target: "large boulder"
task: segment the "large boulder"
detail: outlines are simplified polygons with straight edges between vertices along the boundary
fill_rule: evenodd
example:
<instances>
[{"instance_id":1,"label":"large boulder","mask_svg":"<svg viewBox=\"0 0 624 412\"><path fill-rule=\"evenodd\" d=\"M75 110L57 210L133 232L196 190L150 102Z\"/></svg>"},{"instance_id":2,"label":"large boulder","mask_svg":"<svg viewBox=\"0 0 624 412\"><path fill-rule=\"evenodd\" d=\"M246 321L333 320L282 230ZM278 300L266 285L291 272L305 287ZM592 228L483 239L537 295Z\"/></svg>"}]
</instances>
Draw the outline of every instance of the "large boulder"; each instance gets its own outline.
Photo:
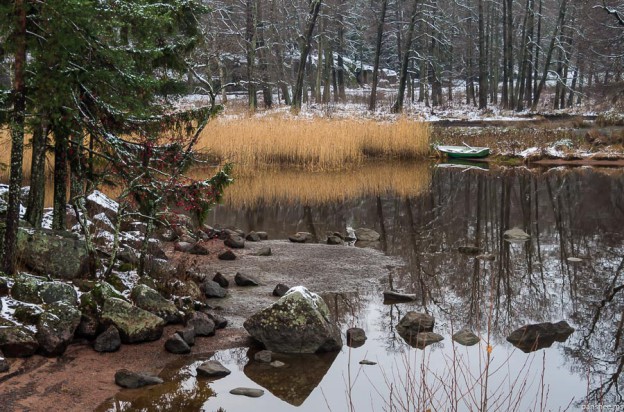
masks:
<instances>
[{"instance_id":1,"label":"large boulder","mask_svg":"<svg viewBox=\"0 0 624 412\"><path fill-rule=\"evenodd\" d=\"M49 282L46 278L25 274L19 274L16 278L13 286L11 290L11 294L14 299L30 303L52 303L62 301L72 305L77 305L77 294L73 286L63 282L55 281Z\"/></svg>"},{"instance_id":2,"label":"large boulder","mask_svg":"<svg viewBox=\"0 0 624 412\"><path fill-rule=\"evenodd\" d=\"M119 204L115 201L111 199L103 193L97 190L95 190L86 197L86 208L89 216L96 216L102 214L106 216L110 221L114 222L116 221L119 208Z\"/></svg>"},{"instance_id":3,"label":"large boulder","mask_svg":"<svg viewBox=\"0 0 624 412\"><path fill-rule=\"evenodd\" d=\"M78 335L91 339L96 337L104 328L100 320L102 310L105 300L112 297L125 300L123 295L108 283L102 281L95 284L90 291L81 295L79 307L82 313L82 317L77 332Z\"/></svg>"},{"instance_id":4,"label":"large boulder","mask_svg":"<svg viewBox=\"0 0 624 412\"><path fill-rule=\"evenodd\" d=\"M25 274L20 274L16 276L15 281L11 290L11 296L15 299L24 302L37 304L42 303L42 299L38 294L42 284L48 279L42 277Z\"/></svg>"},{"instance_id":5,"label":"large boulder","mask_svg":"<svg viewBox=\"0 0 624 412\"><path fill-rule=\"evenodd\" d=\"M44 229L36 230L20 228L18 232L17 251L18 260L34 273L45 274L57 279L70 280L80 277L88 272L89 266L89 259L86 249L85 242L70 234L63 232ZM0 232L4 232L1 227Z\"/></svg>"},{"instance_id":6,"label":"large boulder","mask_svg":"<svg viewBox=\"0 0 624 412\"><path fill-rule=\"evenodd\" d=\"M74 306L78 304L78 296L76 291L72 285L63 282L56 281L52 282L44 282L39 289L39 295L44 303L64 302Z\"/></svg>"},{"instance_id":7,"label":"large boulder","mask_svg":"<svg viewBox=\"0 0 624 412\"><path fill-rule=\"evenodd\" d=\"M45 312L38 318L37 327L36 338L43 354L51 356L57 356L62 354L73 339L75 331L79 324L81 319L81 315L80 311L64 302L57 302L48 306Z\"/></svg>"},{"instance_id":8,"label":"large boulder","mask_svg":"<svg viewBox=\"0 0 624 412\"><path fill-rule=\"evenodd\" d=\"M560 342L565 342L570 335L576 330L565 321L560 321L556 323L547 322L538 324L532 324L526 325L512 332L507 338L508 341L521 350L526 353L532 352L544 348L550 347L555 341Z\"/></svg>"},{"instance_id":9,"label":"large boulder","mask_svg":"<svg viewBox=\"0 0 624 412\"><path fill-rule=\"evenodd\" d=\"M117 298L109 298L105 300L102 310L101 321L106 325L114 325L119 331L123 343L134 343L157 340L162 336L164 326L166 322L161 318L143 309L136 307L125 301Z\"/></svg>"},{"instance_id":10,"label":"large boulder","mask_svg":"<svg viewBox=\"0 0 624 412\"><path fill-rule=\"evenodd\" d=\"M143 284L139 284L132 289L131 298L138 307L158 316L165 320L168 323L182 323L182 315L173 302L170 301L161 296L157 291Z\"/></svg>"},{"instance_id":11,"label":"large boulder","mask_svg":"<svg viewBox=\"0 0 624 412\"><path fill-rule=\"evenodd\" d=\"M322 298L316 294L310 292L305 288L301 286L290 289L288 293L270 306L255 314L245 321L243 326L254 338L263 343L266 349L279 353L310 353L338 351L342 346L342 340L340 332L336 325L330 321L328 308Z\"/></svg>"},{"instance_id":12,"label":"large boulder","mask_svg":"<svg viewBox=\"0 0 624 412\"><path fill-rule=\"evenodd\" d=\"M7 357L27 357L33 355L38 349L39 345L33 333L29 330L21 326L9 326L7 327L0 327L0 351Z\"/></svg>"}]
</instances>

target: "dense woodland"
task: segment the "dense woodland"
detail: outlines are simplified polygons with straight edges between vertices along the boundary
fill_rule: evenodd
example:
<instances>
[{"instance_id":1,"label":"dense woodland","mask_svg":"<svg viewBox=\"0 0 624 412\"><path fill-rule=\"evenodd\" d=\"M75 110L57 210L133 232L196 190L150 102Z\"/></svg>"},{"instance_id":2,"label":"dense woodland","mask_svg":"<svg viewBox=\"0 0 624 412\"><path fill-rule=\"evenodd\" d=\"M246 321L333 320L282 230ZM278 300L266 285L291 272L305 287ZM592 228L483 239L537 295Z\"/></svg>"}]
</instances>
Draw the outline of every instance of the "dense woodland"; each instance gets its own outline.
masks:
<instances>
[{"instance_id":1,"label":"dense woodland","mask_svg":"<svg viewBox=\"0 0 624 412\"><path fill-rule=\"evenodd\" d=\"M14 272L14 250L19 218L24 144L31 145L30 189L24 218L34 227L41 227L46 153L54 154L54 229L65 230L66 200L72 204L76 215L80 216L86 193L114 174L130 209L138 210L138 217L152 223L169 201L186 202L200 214L220 195L220 190L200 190L182 174L194 157L194 146L203 127L229 93L246 93L250 110L283 102L298 112L304 102L348 102L349 91L358 88L369 92L368 110L376 110L378 89L392 90L392 112L402 112L406 102L418 101L433 107L461 99L469 106L484 110L494 106L516 111L569 108L590 100L606 102L605 109L623 100L624 2L613 0L460 0L444 2L435 0L239 0L235 1L151 0L19 0L0 2L0 122L11 134L10 183L2 250L4 271ZM191 93L208 94L212 103L209 107L188 113L172 112L169 98ZM224 176L199 184L219 186L227 180Z\"/></svg>"},{"instance_id":2,"label":"dense woodland","mask_svg":"<svg viewBox=\"0 0 624 412\"><path fill-rule=\"evenodd\" d=\"M376 109L376 89L381 86L394 89L397 97L393 109L400 112L406 99L436 106L458 99L482 109L491 105L517 110L544 108L560 109L578 105L588 98L609 98L613 103L622 98L622 59L624 55L624 3L620 1L536 0L460 0L448 1L426 0L329 0L317 1L242 0L238 1L209 1L212 12L204 16L202 25L206 41L196 59L196 64L218 84L237 84L239 90L248 90L250 107L255 108L259 97L265 106L270 107L276 94L283 103L299 106L301 97L316 102L345 101L345 88L370 87L369 109ZM552 85L555 91L544 98L544 89Z\"/></svg>"}]
</instances>

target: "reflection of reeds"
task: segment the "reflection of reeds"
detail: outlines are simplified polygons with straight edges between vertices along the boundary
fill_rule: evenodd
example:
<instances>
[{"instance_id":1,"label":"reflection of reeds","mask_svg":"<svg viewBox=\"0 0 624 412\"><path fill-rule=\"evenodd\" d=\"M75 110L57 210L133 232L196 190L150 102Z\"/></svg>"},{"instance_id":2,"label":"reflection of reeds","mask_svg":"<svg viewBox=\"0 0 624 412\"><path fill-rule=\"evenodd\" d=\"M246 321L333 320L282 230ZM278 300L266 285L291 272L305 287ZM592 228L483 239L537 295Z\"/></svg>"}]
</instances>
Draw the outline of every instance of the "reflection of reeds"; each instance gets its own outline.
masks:
<instances>
[{"instance_id":1,"label":"reflection of reeds","mask_svg":"<svg viewBox=\"0 0 624 412\"><path fill-rule=\"evenodd\" d=\"M203 132L199 147L225 160L247 165L294 165L316 170L335 170L362 163L367 158L373 157L388 158L413 158L427 156L429 149L429 128L426 123L403 119L393 122L380 122L373 120L337 120L318 118L311 120L305 120L273 116L261 118L238 118L234 120L220 119L209 124Z\"/></svg>"},{"instance_id":2,"label":"reflection of reeds","mask_svg":"<svg viewBox=\"0 0 624 412\"><path fill-rule=\"evenodd\" d=\"M348 170L340 172L322 172L312 173L293 170L266 171L257 171L236 179L234 184L226 190L224 200L228 205L247 206L277 202L306 204L310 205L321 204L366 196L372 196L392 193L401 196L414 196L422 193L429 188L431 176L428 163L403 163L399 162L387 165L379 163L372 164L360 169Z\"/></svg>"}]
</instances>

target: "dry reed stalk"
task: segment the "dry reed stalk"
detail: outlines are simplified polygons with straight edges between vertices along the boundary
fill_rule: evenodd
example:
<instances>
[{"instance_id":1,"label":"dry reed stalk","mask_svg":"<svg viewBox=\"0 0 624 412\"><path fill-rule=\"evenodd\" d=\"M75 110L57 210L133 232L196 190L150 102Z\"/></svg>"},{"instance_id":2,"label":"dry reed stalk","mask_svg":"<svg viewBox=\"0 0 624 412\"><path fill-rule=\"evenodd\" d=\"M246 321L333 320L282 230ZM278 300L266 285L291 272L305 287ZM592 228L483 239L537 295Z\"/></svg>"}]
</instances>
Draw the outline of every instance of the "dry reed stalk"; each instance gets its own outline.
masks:
<instances>
[{"instance_id":1,"label":"dry reed stalk","mask_svg":"<svg viewBox=\"0 0 624 412\"><path fill-rule=\"evenodd\" d=\"M280 115L240 118L235 120L219 119L213 122L203 131L198 147L224 160L246 165L295 165L311 170L335 170L360 164L368 157L397 158L413 158L427 156L429 149L429 126L425 123L402 118L394 122L379 122L372 120L356 120L352 119L338 120L319 118L311 120L295 119Z\"/></svg>"},{"instance_id":2,"label":"dry reed stalk","mask_svg":"<svg viewBox=\"0 0 624 412\"><path fill-rule=\"evenodd\" d=\"M235 177L235 183L226 190L224 200L226 204L240 207L276 203L296 203L316 205L342 201L355 198L393 193L401 197L416 196L428 190L431 180L431 175L428 164L395 162L391 164L382 164L377 162L364 168L339 172L327 172L305 173L294 170L256 170L251 174ZM198 178L201 174L210 175L207 171L194 170L191 177Z\"/></svg>"}]
</instances>

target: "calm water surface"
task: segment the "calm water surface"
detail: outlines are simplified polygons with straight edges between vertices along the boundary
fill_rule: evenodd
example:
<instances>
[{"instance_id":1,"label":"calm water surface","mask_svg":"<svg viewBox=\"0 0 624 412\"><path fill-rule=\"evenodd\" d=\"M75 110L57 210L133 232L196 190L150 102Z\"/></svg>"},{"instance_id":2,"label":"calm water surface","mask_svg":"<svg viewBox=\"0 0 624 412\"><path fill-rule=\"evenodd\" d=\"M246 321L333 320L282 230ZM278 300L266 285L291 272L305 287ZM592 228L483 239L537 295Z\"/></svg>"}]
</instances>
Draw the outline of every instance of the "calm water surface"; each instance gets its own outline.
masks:
<instances>
[{"instance_id":1,"label":"calm water surface","mask_svg":"<svg viewBox=\"0 0 624 412\"><path fill-rule=\"evenodd\" d=\"M361 348L345 348L336 355L278 358L288 365L281 370L253 362L253 348L239 348L214 354L233 374L215 381L195 377L195 367L208 357L170 365L161 375L168 383L141 391L123 391L99 410L216 410L221 407L228 411L356 411L579 410L601 404L604 410L613 410L622 405L624 350L622 331L624 327L624 174L616 170L490 170L438 168L428 164L402 164L390 166L372 165L359 171L313 175L297 172L266 172L240 179L231 191L229 201L213 210L209 223L251 230L265 230L276 240L298 231L311 231L321 242L328 232L361 227L373 228L383 235L375 247L405 260L405 267L349 293L321 292L341 327L363 327L369 338ZM510 332L527 323L567 321L577 330L564 342L527 354L505 341ZM435 331L446 339L423 350L412 348L394 331L395 324L409 310L426 311L436 316ZM390 288L418 295L417 303L384 306L380 291ZM468 348L454 343L449 336L466 326L481 336L481 344ZM475 245L497 258L493 261L482 261L458 252L458 247ZM256 399L230 395L229 390L238 386L263 388L266 395ZM503 232L517 226L532 236L526 243L510 243L503 239ZM358 364L363 358L378 363L369 367Z\"/></svg>"}]
</instances>

